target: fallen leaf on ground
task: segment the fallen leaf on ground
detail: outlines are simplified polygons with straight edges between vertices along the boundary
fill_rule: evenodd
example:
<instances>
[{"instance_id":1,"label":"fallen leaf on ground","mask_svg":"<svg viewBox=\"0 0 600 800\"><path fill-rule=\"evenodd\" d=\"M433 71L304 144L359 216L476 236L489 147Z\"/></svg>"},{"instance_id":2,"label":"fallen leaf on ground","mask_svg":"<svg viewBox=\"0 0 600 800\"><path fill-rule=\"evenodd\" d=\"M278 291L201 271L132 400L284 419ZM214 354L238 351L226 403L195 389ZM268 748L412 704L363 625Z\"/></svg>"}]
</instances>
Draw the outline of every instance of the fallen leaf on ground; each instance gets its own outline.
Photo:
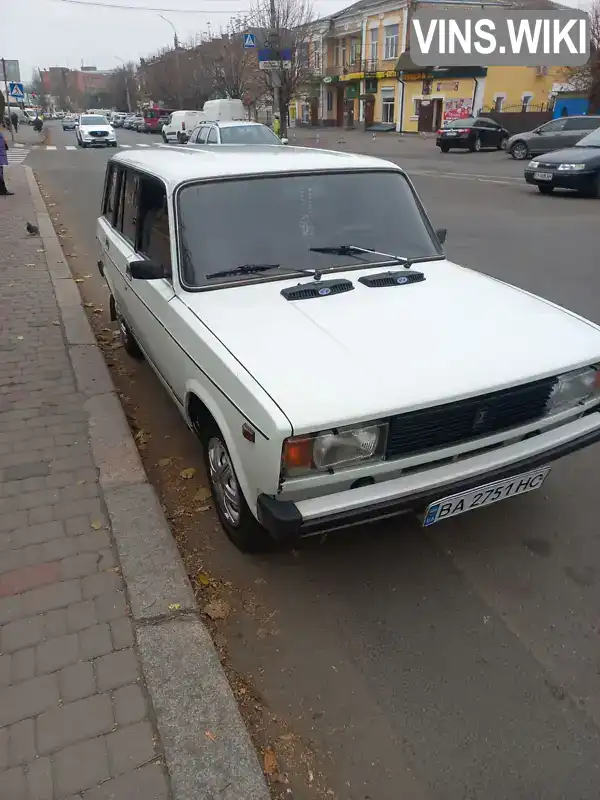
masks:
<instances>
[{"instance_id":1,"label":"fallen leaf on ground","mask_svg":"<svg viewBox=\"0 0 600 800\"><path fill-rule=\"evenodd\" d=\"M110 346L111 349L115 350L120 348L124 346L123 345L121 342L113 342Z\"/></svg>"},{"instance_id":2,"label":"fallen leaf on ground","mask_svg":"<svg viewBox=\"0 0 600 800\"><path fill-rule=\"evenodd\" d=\"M93 303L87 302L83 305L87 308L91 308L95 305Z\"/></svg>"},{"instance_id":3,"label":"fallen leaf on ground","mask_svg":"<svg viewBox=\"0 0 600 800\"><path fill-rule=\"evenodd\" d=\"M168 458L163 458L158 461L158 466L161 467L165 467L169 465L172 461L172 457L166 457Z\"/></svg>"},{"instance_id":4,"label":"fallen leaf on ground","mask_svg":"<svg viewBox=\"0 0 600 800\"><path fill-rule=\"evenodd\" d=\"M169 604L168 609L171 611L173 611L181 609L181 604L179 603L172 603L174 604Z\"/></svg>"},{"instance_id":5,"label":"fallen leaf on ground","mask_svg":"<svg viewBox=\"0 0 600 800\"><path fill-rule=\"evenodd\" d=\"M92 275L90 274L87 274L83 275L84 280L85 279L88 279L92 277Z\"/></svg>"},{"instance_id":6,"label":"fallen leaf on ground","mask_svg":"<svg viewBox=\"0 0 600 800\"><path fill-rule=\"evenodd\" d=\"M207 511L210 510L211 506L209 505L206 505L202 506L197 506L195 510L202 513Z\"/></svg>"},{"instance_id":7,"label":"fallen leaf on ground","mask_svg":"<svg viewBox=\"0 0 600 800\"><path fill-rule=\"evenodd\" d=\"M103 525L102 521L99 521L95 520L90 523L90 527L95 530L100 530L103 526Z\"/></svg>"},{"instance_id":8,"label":"fallen leaf on ground","mask_svg":"<svg viewBox=\"0 0 600 800\"><path fill-rule=\"evenodd\" d=\"M146 433L143 429L140 429L135 435L135 437L134 437L136 441L139 445L143 445L147 444L148 438L147 434Z\"/></svg>"},{"instance_id":9,"label":"fallen leaf on ground","mask_svg":"<svg viewBox=\"0 0 600 800\"><path fill-rule=\"evenodd\" d=\"M192 467L191 467L183 469L180 473L180 477L186 480L193 478L196 473L196 469Z\"/></svg>"},{"instance_id":10,"label":"fallen leaf on ground","mask_svg":"<svg viewBox=\"0 0 600 800\"><path fill-rule=\"evenodd\" d=\"M218 739L217 738L211 731L207 730L206 732L205 730L205 736L212 741L216 741Z\"/></svg>"},{"instance_id":11,"label":"fallen leaf on ground","mask_svg":"<svg viewBox=\"0 0 600 800\"><path fill-rule=\"evenodd\" d=\"M214 599L205 606L202 612L213 620L224 619L228 616L231 610L230 606L226 601L218 599Z\"/></svg>"},{"instance_id":12,"label":"fallen leaf on ground","mask_svg":"<svg viewBox=\"0 0 600 800\"><path fill-rule=\"evenodd\" d=\"M22 336L17 336L18 341L19 340L23 340L25 338Z\"/></svg>"},{"instance_id":13,"label":"fallen leaf on ground","mask_svg":"<svg viewBox=\"0 0 600 800\"><path fill-rule=\"evenodd\" d=\"M211 492L209 488L201 487L196 493L193 499L193 502L204 502L210 498L211 498Z\"/></svg>"},{"instance_id":14,"label":"fallen leaf on ground","mask_svg":"<svg viewBox=\"0 0 600 800\"><path fill-rule=\"evenodd\" d=\"M75 282L79 284L84 282L84 279L82 278L75 278Z\"/></svg>"},{"instance_id":15,"label":"fallen leaf on ground","mask_svg":"<svg viewBox=\"0 0 600 800\"><path fill-rule=\"evenodd\" d=\"M271 776L279 772L275 752L272 747L267 747L264 752L264 774Z\"/></svg>"},{"instance_id":16,"label":"fallen leaf on ground","mask_svg":"<svg viewBox=\"0 0 600 800\"><path fill-rule=\"evenodd\" d=\"M42 253L46 252L43 250L45 249L39 249L35 252Z\"/></svg>"},{"instance_id":17,"label":"fallen leaf on ground","mask_svg":"<svg viewBox=\"0 0 600 800\"><path fill-rule=\"evenodd\" d=\"M210 584L210 578L204 573L199 573L197 577L198 582L205 586L211 585Z\"/></svg>"},{"instance_id":18,"label":"fallen leaf on ground","mask_svg":"<svg viewBox=\"0 0 600 800\"><path fill-rule=\"evenodd\" d=\"M99 308L94 308L94 309L93 313L98 314L103 312L105 310L101 307L97 307Z\"/></svg>"},{"instance_id":19,"label":"fallen leaf on ground","mask_svg":"<svg viewBox=\"0 0 600 800\"><path fill-rule=\"evenodd\" d=\"M60 322L58 320L54 320L52 324L56 326L60 326Z\"/></svg>"}]
</instances>

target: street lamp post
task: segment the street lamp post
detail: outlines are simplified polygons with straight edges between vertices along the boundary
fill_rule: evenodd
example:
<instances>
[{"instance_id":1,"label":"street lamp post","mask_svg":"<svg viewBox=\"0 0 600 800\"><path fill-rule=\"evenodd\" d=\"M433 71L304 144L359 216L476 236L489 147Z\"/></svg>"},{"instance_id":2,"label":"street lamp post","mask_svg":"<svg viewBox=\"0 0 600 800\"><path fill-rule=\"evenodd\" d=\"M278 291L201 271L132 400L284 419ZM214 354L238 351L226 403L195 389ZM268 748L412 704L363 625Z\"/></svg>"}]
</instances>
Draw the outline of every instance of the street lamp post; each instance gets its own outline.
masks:
<instances>
[{"instance_id":1,"label":"street lamp post","mask_svg":"<svg viewBox=\"0 0 600 800\"><path fill-rule=\"evenodd\" d=\"M178 104L180 109L182 108L181 81L180 61L179 46L179 42L176 29L172 22L161 14L157 15L170 25L173 31L173 37L175 53L176 73L176 84Z\"/></svg>"},{"instance_id":2,"label":"street lamp post","mask_svg":"<svg viewBox=\"0 0 600 800\"><path fill-rule=\"evenodd\" d=\"M129 86L128 76L128 72L125 70L125 81L126 99L128 110L131 114L132 109L131 104ZM114 56L114 58L120 61L125 67L125 61L118 56Z\"/></svg>"}]
</instances>

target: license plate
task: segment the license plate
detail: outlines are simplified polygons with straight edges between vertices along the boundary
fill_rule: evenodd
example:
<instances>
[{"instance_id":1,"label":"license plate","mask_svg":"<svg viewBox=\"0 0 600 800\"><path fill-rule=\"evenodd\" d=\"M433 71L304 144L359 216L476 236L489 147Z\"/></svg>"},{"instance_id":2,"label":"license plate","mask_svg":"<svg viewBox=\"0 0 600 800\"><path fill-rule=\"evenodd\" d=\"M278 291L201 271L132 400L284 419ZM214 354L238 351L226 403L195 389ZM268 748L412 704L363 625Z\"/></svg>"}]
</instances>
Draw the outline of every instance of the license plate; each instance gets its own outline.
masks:
<instances>
[{"instance_id":1,"label":"license plate","mask_svg":"<svg viewBox=\"0 0 600 800\"><path fill-rule=\"evenodd\" d=\"M445 133L446 136L456 136L458 132L450 131Z\"/></svg>"},{"instance_id":2,"label":"license plate","mask_svg":"<svg viewBox=\"0 0 600 800\"><path fill-rule=\"evenodd\" d=\"M541 487L550 471L551 467L545 467L538 470L512 477L441 499L430 504L426 510L423 522L424 528L442 520L456 516L463 513L492 504L511 497L533 491Z\"/></svg>"},{"instance_id":3,"label":"license plate","mask_svg":"<svg viewBox=\"0 0 600 800\"><path fill-rule=\"evenodd\" d=\"M552 173L542 172L534 172L534 179L538 180L547 181L551 181L553 176L552 177Z\"/></svg>"}]
</instances>

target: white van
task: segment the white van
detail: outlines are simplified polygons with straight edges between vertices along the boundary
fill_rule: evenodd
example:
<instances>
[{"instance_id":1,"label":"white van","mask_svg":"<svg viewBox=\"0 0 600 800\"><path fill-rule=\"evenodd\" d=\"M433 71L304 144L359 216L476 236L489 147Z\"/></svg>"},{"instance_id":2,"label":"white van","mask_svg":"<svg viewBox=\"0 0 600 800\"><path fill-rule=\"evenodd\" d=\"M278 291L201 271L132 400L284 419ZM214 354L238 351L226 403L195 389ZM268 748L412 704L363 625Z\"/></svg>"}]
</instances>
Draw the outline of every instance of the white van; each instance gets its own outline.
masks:
<instances>
[{"instance_id":1,"label":"white van","mask_svg":"<svg viewBox=\"0 0 600 800\"><path fill-rule=\"evenodd\" d=\"M216 99L207 101L204 105L203 110L205 117L208 121L225 121L246 120L248 116L241 99Z\"/></svg>"},{"instance_id":2,"label":"white van","mask_svg":"<svg viewBox=\"0 0 600 800\"><path fill-rule=\"evenodd\" d=\"M195 110L173 111L163 126L162 131L162 137L165 143L176 141L182 143L186 142L189 134L194 127L205 120L205 114L201 111Z\"/></svg>"}]
</instances>

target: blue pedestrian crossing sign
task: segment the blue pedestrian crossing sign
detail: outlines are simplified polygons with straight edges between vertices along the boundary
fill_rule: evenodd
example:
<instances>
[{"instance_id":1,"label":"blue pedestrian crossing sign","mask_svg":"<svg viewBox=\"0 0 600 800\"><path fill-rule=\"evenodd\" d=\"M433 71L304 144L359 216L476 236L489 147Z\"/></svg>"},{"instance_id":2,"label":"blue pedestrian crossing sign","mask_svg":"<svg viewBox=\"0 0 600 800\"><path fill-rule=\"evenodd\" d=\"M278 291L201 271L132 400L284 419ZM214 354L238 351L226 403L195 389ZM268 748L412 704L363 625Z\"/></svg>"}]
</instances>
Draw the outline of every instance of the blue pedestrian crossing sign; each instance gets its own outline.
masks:
<instances>
[{"instance_id":1,"label":"blue pedestrian crossing sign","mask_svg":"<svg viewBox=\"0 0 600 800\"><path fill-rule=\"evenodd\" d=\"M244 33L244 48L249 49L256 47L256 39L255 34L249 33Z\"/></svg>"},{"instance_id":2,"label":"blue pedestrian crossing sign","mask_svg":"<svg viewBox=\"0 0 600 800\"><path fill-rule=\"evenodd\" d=\"M8 92L10 97L16 99L21 100L25 100L25 94L24 87L23 83L17 82L9 82L8 86L9 90Z\"/></svg>"}]
</instances>

